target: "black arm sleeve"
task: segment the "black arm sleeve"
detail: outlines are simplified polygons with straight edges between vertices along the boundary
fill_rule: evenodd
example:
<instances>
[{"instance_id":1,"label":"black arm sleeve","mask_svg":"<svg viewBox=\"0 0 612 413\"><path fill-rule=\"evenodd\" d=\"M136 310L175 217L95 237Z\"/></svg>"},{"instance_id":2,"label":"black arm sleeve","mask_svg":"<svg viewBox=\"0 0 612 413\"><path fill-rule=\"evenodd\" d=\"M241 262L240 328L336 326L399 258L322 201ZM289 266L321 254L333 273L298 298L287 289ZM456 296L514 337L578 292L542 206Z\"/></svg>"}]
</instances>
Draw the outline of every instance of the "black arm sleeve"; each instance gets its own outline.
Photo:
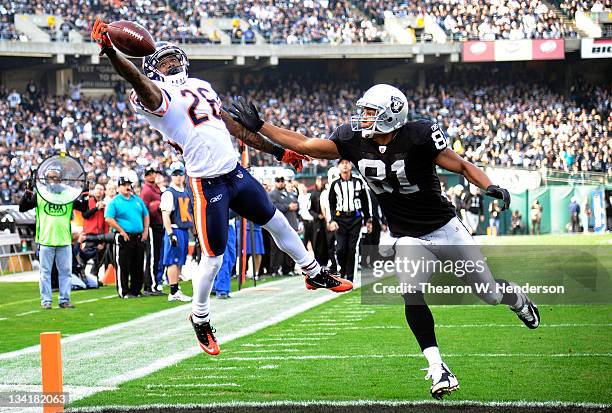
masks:
<instances>
[{"instance_id":1,"label":"black arm sleeve","mask_svg":"<svg viewBox=\"0 0 612 413\"><path fill-rule=\"evenodd\" d=\"M82 212L82 214L83 218L88 219L92 217L98 210L97 206L92 208L86 210Z\"/></svg>"},{"instance_id":2,"label":"black arm sleeve","mask_svg":"<svg viewBox=\"0 0 612 413\"><path fill-rule=\"evenodd\" d=\"M25 212L34 208L37 206L36 197L34 193L30 191L26 191L19 204L19 211L21 212Z\"/></svg>"},{"instance_id":3,"label":"black arm sleeve","mask_svg":"<svg viewBox=\"0 0 612 413\"><path fill-rule=\"evenodd\" d=\"M88 210L88 196L86 195L80 195L73 203L73 208L81 212L84 212Z\"/></svg>"}]
</instances>

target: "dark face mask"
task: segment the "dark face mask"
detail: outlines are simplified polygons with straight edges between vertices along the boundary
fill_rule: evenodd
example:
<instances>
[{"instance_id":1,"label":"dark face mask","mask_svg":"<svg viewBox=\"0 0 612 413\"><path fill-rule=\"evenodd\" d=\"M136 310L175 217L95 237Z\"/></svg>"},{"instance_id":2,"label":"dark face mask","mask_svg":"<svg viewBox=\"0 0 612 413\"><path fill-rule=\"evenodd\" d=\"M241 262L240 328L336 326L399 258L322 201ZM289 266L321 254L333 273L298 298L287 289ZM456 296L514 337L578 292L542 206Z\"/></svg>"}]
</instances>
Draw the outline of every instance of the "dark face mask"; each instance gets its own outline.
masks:
<instances>
[{"instance_id":1,"label":"dark face mask","mask_svg":"<svg viewBox=\"0 0 612 413\"><path fill-rule=\"evenodd\" d=\"M167 75L173 75L181 73L183 71L183 67L182 66L178 66L176 67L171 67L168 71Z\"/></svg>"}]
</instances>

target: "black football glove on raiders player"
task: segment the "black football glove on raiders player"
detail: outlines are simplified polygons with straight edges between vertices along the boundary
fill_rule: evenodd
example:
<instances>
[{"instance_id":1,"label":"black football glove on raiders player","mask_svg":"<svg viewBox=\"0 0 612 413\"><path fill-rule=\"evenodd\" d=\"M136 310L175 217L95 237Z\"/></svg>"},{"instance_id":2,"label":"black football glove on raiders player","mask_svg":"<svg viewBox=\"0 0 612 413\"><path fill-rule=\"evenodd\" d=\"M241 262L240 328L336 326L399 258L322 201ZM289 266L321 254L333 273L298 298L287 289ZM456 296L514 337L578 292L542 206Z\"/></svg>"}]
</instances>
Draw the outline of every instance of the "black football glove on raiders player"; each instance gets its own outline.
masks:
<instances>
[{"instance_id":1,"label":"black football glove on raiders player","mask_svg":"<svg viewBox=\"0 0 612 413\"><path fill-rule=\"evenodd\" d=\"M235 121L239 123L252 132L257 133L263 126L264 122L260 117L258 109L252 102L247 102L245 98L239 95L238 100L232 103L232 107L227 110Z\"/></svg>"},{"instance_id":2,"label":"black football glove on raiders player","mask_svg":"<svg viewBox=\"0 0 612 413\"><path fill-rule=\"evenodd\" d=\"M501 208L502 211L510 208L510 204L511 198L510 194L507 190L496 185L490 185L486 191L486 195L498 199L503 200L503 204Z\"/></svg>"}]
</instances>

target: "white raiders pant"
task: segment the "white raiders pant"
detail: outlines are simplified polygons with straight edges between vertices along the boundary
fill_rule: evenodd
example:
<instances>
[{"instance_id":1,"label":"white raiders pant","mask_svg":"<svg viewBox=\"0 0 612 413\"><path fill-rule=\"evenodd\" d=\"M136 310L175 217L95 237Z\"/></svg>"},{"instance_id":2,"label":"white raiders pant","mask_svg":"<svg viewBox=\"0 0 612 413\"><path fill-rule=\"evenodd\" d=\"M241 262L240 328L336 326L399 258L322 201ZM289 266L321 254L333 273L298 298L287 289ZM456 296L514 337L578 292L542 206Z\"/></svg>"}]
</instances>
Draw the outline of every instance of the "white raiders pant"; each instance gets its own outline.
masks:
<instances>
[{"instance_id":1,"label":"white raiders pant","mask_svg":"<svg viewBox=\"0 0 612 413\"><path fill-rule=\"evenodd\" d=\"M408 259L413 262L442 262L451 261L455 263L459 261L467 262L480 263L469 271L465 269L465 274L459 277L467 285L472 286L472 290L484 301L489 304L496 305L501 302L503 294L497 291L496 282L478 246L468 231L457 217L453 217L447 224L435 231L417 238L409 237L393 238L386 240L381 239L380 251L383 256L388 256L391 248L395 249L396 261ZM406 271L401 270L396 272L400 286L413 286L413 291L423 291L422 283L428 283L436 267L432 265L427 266L423 265L419 271L410 270ZM476 284L487 285L486 290L480 292L473 286ZM393 240L393 244L388 243Z\"/></svg>"}]
</instances>

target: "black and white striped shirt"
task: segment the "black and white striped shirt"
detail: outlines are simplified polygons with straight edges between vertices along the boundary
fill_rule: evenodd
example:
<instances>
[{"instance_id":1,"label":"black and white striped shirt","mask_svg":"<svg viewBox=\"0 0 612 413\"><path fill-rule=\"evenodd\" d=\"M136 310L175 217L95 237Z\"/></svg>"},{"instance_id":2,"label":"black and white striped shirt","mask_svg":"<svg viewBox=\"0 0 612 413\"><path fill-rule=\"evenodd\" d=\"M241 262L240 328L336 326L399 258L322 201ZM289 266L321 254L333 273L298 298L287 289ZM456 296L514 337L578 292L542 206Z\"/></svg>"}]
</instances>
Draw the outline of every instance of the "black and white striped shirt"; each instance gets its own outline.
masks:
<instances>
[{"instance_id":1,"label":"black and white striped shirt","mask_svg":"<svg viewBox=\"0 0 612 413\"><path fill-rule=\"evenodd\" d=\"M351 176L348 180L344 180L341 176L331 183L329 190L329 197L330 211L332 216L336 216L347 213L357 213L358 211L366 218L370 216L371 204L368 192L367 186L361 177Z\"/></svg>"}]
</instances>

